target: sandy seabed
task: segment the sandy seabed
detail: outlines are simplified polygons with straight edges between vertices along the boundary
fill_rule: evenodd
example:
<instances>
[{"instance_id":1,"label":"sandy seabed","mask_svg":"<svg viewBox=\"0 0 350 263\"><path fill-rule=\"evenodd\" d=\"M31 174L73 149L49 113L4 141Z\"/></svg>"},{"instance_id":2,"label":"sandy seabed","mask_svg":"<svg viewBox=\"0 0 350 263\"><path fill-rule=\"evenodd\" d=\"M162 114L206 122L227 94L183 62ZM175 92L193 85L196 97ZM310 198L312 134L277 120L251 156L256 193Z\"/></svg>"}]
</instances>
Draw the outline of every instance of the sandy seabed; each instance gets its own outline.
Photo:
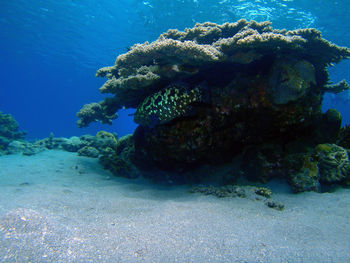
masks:
<instances>
[{"instance_id":1,"label":"sandy seabed","mask_svg":"<svg viewBox=\"0 0 350 263\"><path fill-rule=\"evenodd\" d=\"M169 187L151 184L140 180L131 180L114 177L100 166L97 159L76 156L76 154L60 151L46 151L34 156L11 155L0 157L0 262L250 262L350 262L350 189L340 189L334 193L314 193L292 194L286 185L277 183L270 185L273 191L273 199L286 205L285 211L277 211L268 207L261 202L242 198L220 198L189 193L188 187L182 186Z\"/></svg>"}]
</instances>

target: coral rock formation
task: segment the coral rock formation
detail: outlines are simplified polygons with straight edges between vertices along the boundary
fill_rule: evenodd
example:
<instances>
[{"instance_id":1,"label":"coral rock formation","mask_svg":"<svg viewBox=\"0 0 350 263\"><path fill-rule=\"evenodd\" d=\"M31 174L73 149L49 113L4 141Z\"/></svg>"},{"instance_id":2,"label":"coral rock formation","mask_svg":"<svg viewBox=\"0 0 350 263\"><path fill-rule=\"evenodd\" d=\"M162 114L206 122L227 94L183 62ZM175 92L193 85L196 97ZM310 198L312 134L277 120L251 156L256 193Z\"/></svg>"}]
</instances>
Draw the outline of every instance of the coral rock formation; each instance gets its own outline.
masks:
<instances>
[{"instance_id":1,"label":"coral rock formation","mask_svg":"<svg viewBox=\"0 0 350 263\"><path fill-rule=\"evenodd\" d=\"M1 156L1 151L4 151L12 141L17 140L23 140L25 137L26 133L22 131L19 130L19 126L17 122L13 117L13 116L9 114L5 114L0 111L0 154Z\"/></svg>"},{"instance_id":2,"label":"coral rock formation","mask_svg":"<svg viewBox=\"0 0 350 263\"><path fill-rule=\"evenodd\" d=\"M146 160L152 165L162 169L183 171L205 164L218 164L230 161L237 154L261 153L260 164L256 169L262 171L260 180L264 181L277 176L283 176L285 169L281 166L285 157L294 153L299 167L295 175L287 177L295 186L296 191L309 190L318 190L319 180L328 180L319 175L318 169L307 155L317 144L334 143L343 133L342 141L346 140L345 132L340 132L341 117L336 110L323 114L321 110L324 92L337 93L350 88L345 81L331 86L326 66L350 57L350 49L338 46L323 39L320 32L315 29L301 29L290 31L273 29L270 22L258 23L254 21L239 20L235 23L216 24L207 22L182 31L169 30L152 43L136 44L125 54L120 55L113 66L100 69L96 76L109 78L100 90L113 95L101 102L85 105L78 115L80 117L79 126L87 126L90 122L99 120L105 124L117 117L116 112L123 107L136 108L135 121L140 124L133 136L134 145L133 156L139 160ZM278 157L273 155L274 147L279 150ZM248 161L244 167L250 171ZM333 128L327 133L327 125Z\"/></svg>"}]
</instances>

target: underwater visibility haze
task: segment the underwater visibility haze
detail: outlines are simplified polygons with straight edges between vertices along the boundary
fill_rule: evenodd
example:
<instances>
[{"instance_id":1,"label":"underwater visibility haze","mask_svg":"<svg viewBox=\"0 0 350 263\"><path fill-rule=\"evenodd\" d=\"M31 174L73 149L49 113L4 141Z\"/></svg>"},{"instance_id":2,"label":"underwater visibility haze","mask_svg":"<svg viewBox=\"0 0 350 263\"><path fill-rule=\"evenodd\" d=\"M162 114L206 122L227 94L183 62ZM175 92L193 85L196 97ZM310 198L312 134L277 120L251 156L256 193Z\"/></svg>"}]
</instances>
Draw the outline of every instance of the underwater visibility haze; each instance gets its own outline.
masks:
<instances>
[{"instance_id":1,"label":"underwater visibility haze","mask_svg":"<svg viewBox=\"0 0 350 263\"><path fill-rule=\"evenodd\" d=\"M0 1L0 262L350 262L350 84L350 2L345 0L119 0Z\"/></svg>"}]
</instances>

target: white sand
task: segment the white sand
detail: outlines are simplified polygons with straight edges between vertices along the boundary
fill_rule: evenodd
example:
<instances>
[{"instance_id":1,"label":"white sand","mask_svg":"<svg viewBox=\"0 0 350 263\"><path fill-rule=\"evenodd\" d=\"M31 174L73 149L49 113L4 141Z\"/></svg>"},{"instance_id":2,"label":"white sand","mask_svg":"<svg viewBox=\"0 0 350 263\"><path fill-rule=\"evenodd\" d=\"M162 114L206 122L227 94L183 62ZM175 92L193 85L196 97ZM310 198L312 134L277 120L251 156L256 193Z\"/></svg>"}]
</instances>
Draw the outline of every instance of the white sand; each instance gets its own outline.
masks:
<instances>
[{"instance_id":1,"label":"white sand","mask_svg":"<svg viewBox=\"0 0 350 263\"><path fill-rule=\"evenodd\" d=\"M262 202L239 198L219 198L188 193L185 187L162 187L134 180L128 180L114 177L100 167L97 160L78 156L72 153L57 151L47 151L31 157L16 155L0 157L0 262L192 262L350 262L350 189L341 189L334 193L316 194L318 193L291 194L287 187L275 184L273 199L285 203L286 209L281 212L267 207Z\"/></svg>"}]
</instances>

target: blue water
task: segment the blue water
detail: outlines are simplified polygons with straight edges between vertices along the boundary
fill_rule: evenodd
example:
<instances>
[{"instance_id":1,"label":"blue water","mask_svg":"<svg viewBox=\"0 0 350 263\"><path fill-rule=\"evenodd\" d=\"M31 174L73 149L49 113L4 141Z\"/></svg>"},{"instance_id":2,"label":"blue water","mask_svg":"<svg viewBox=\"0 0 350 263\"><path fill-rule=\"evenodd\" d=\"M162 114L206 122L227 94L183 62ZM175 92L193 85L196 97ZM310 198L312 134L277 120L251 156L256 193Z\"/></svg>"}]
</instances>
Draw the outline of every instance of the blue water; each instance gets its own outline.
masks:
<instances>
[{"instance_id":1,"label":"blue water","mask_svg":"<svg viewBox=\"0 0 350 263\"><path fill-rule=\"evenodd\" d=\"M136 43L155 40L160 34L170 28L182 29L193 26L197 22L213 21L218 23L233 22L241 18L252 19L259 21L271 20L275 28L293 29L303 27L314 27L322 31L325 38L339 45L350 46L350 2L346 0L331 1L327 0L222 0L216 1L210 0L76 0L0 0L0 111L14 115L23 130L28 132L27 138L31 139L47 137L52 132L57 136L71 136L89 133L93 134L102 129L115 132L120 136L133 132L136 126L129 114L133 109L119 111L120 116L111 126L94 124L87 128L79 129L76 124L76 113L84 104L104 99L98 89L106 79L95 78L96 70L104 66L113 65L117 55L127 52L127 47ZM326 95L324 109L335 107L343 114L344 124L350 123L350 94L337 96ZM345 61L330 70L332 81L336 82L344 78L350 79L350 61Z\"/></svg>"}]
</instances>

